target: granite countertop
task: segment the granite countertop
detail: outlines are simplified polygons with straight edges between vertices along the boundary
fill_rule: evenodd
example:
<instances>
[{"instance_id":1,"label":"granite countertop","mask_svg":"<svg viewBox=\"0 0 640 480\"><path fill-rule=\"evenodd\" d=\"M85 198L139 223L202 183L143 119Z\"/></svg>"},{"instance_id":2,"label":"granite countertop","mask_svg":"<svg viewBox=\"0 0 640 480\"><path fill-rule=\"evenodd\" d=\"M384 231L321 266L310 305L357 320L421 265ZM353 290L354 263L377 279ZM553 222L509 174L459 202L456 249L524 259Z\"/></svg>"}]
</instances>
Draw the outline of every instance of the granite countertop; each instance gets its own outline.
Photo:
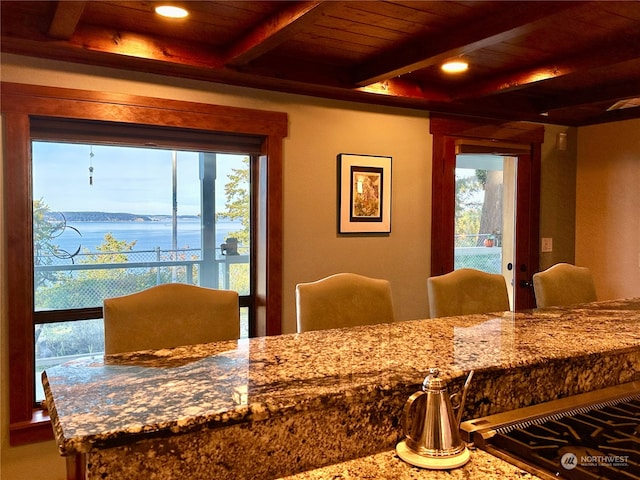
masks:
<instances>
[{"instance_id":1,"label":"granite countertop","mask_svg":"<svg viewBox=\"0 0 640 480\"><path fill-rule=\"evenodd\" d=\"M471 449L471 460L464 466L450 470L432 470L419 468L408 464L401 460L394 451L388 451L365 457L348 461L282 478L278 480L379 480L383 479L394 480L500 480L511 479L534 480L540 478L532 474L495 457L480 449Z\"/></svg>"},{"instance_id":2,"label":"granite countertop","mask_svg":"<svg viewBox=\"0 0 640 480\"><path fill-rule=\"evenodd\" d=\"M548 400L555 395L564 396L602 387L604 381L616 384L640 379L640 299L629 299L568 308L555 308L519 313L504 313L409 321L346 329L329 330L199 345L173 349L87 358L49 369L43 373L43 384L56 437L61 454L86 453L126 437L168 435L262 420L300 410L323 408L335 402L354 401L382 392L410 393L419 387L430 367L438 367L443 378L451 382L452 388L461 384L470 370L476 371L467 403L471 405L467 415L482 416ZM620 351L626 355L623 366L594 363L608 374L600 376L594 367L574 378L554 379L553 363L571 360L588 366L594 355ZM507 381L524 389L495 399L490 390ZM539 366L538 376L531 377L530 367ZM562 392L548 392L558 387L559 380Z\"/></svg>"}]
</instances>

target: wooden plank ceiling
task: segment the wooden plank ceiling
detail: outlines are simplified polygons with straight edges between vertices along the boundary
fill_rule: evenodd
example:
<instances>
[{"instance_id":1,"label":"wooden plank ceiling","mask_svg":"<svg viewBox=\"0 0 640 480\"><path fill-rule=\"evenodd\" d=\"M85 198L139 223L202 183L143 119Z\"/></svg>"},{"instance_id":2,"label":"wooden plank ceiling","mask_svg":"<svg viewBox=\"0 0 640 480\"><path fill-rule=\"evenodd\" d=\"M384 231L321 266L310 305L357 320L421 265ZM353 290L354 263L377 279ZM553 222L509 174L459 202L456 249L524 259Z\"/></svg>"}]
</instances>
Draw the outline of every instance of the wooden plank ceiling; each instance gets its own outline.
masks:
<instances>
[{"instance_id":1,"label":"wooden plank ceiling","mask_svg":"<svg viewBox=\"0 0 640 480\"><path fill-rule=\"evenodd\" d=\"M157 15L153 10L161 1L1 1L1 52L12 53L293 93L383 105L394 105L437 112L577 126L640 117L640 1L195 1L173 2L188 9L187 18L170 20ZM445 75L439 67L445 60L461 58L469 63L469 70L459 75Z\"/></svg>"}]
</instances>

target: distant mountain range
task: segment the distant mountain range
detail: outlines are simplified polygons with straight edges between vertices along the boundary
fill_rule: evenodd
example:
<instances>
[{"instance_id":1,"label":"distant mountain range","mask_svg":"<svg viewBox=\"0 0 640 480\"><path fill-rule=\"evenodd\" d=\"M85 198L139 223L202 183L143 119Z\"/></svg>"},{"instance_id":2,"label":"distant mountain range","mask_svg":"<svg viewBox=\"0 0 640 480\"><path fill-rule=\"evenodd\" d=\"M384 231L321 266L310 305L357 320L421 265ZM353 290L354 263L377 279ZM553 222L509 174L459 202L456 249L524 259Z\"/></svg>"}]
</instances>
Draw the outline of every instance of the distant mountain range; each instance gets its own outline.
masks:
<instances>
[{"instance_id":1,"label":"distant mountain range","mask_svg":"<svg viewBox=\"0 0 640 480\"><path fill-rule=\"evenodd\" d=\"M89 212L60 212L65 217L67 222L146 222L165 221L173 219L171 215L145 215L128 213L110 212L100 212L93 211ZM178 215L178 219L199 219L199 215ZM52 214L52 219L57 218L59 214Z\"/></svg>"}]
</instances>

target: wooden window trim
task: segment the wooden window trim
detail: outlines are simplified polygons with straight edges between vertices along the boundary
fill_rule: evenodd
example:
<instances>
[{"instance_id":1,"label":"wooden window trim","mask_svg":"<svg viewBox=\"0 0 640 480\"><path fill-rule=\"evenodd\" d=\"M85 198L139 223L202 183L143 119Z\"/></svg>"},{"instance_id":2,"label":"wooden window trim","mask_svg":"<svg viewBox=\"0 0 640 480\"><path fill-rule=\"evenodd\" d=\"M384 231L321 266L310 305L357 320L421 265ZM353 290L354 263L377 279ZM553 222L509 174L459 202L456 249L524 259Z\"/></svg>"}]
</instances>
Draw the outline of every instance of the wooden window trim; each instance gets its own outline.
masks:
<instances>
[{"instance_id":1,"label":"wooden window trim","mask_svg":"<svg viewBox=\"0 0 640 480\"><path fill-rule=\"evenodd\" d=\"M230 135L252 135L262 138L256 190L258 207L255 213L258 227L254 255L257 277L253 335L273 335L281 333L282 281L282 142L288 131L287 113L266 111L110 93L37 86L2 82L0 86L4 137L4 179L5 257L2 262L5 266L9 345L9 401L10 445L17 445L54 438L46 412L33 408L34 388L33 384L34 358L33 318L32 223L23 221L31 216L31 118L59 118L116 122L122 125L143 125L226 133Z\"/></svg>"}]
</instances>

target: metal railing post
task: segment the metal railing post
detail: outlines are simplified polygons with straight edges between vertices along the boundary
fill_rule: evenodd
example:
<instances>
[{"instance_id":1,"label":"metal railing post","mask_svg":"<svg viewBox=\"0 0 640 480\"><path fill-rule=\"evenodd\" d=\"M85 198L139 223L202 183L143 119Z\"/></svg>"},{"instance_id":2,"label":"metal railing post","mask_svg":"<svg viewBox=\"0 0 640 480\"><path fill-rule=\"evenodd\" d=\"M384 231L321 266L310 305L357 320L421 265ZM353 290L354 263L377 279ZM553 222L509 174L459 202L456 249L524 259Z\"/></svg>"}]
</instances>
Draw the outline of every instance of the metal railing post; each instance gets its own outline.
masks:
<instances>
[{"instance_id":1,"label":"metal railing post","mask_svg":"<svg viewBox=\"0 0 640 480\"><path fill-rule=\"evenodd\" d=\"M161 282L160 267L156 267L156 283L158 286ZM161 257L161 251L159 246L158 245L155 249L156 253L156 260L159 264L160 263Z\"/></svg>"}]
</instances>

